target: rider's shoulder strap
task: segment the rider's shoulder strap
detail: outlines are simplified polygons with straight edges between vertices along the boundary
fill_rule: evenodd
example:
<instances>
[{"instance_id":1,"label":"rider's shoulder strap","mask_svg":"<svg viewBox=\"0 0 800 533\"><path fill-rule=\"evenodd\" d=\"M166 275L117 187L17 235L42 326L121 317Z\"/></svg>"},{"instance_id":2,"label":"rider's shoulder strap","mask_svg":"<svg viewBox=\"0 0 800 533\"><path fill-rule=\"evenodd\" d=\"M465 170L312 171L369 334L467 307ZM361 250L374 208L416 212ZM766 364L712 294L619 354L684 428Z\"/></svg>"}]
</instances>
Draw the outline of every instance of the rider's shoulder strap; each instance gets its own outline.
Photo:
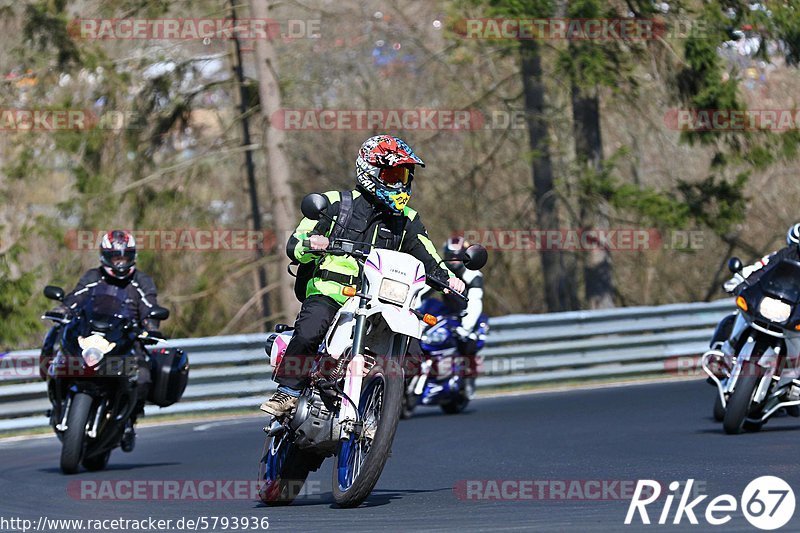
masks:
<instances>
[{"instance_id":1,"label":"rider's shoulder strap","mask_svg":"<svg viewBox=\"0 0 800 533\"><path fill-rule=\"evenodd\" d=\"M330 234L330 239L341 238L349 225L353 210L353 194L351 190L341 192L339 211L333 228Z\"/></svg>"}]
</instances>

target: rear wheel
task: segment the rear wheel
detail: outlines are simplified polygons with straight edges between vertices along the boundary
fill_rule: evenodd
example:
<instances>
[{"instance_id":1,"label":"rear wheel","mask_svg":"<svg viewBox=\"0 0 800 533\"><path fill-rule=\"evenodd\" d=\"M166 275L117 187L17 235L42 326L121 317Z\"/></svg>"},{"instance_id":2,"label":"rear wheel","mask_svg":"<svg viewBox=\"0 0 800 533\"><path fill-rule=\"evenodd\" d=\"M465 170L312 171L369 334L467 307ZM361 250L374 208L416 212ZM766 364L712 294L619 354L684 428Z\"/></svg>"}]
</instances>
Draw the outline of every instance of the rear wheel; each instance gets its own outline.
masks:
<instances>
[{"instance_id":1,"label":"rear wheel","mask_svg":"<svg viewBox=\"0 0 800 533\"><path fill-rule=\"evenodd\" d=\"M67 430L63 433L62 442L62 448L60 462L61 471L65 474L73 474L77 473L85 451L85 438L86 428L93 401L92 397L84 393L76 393L73 397L69 410L67 421Z\"/></svg>"},{"instance_id":2,"label":"rear wheel","mask_svg":"<svg viewBox=\"0 0 800 533\"><path fill-rule=\"evenodd\" d=\"M729 399L723 420L723 427L726 433L731 434L739 434L745 427L745 421L751 410L753 397L761 378L763 370L757 365L748 362L744 362L741 368L741 372L734 390ZM749 424L746 430L753 426Z\"/></svg>"},{"instance_id":3,"label":"rear wheel","mask_svg":"<svg viewBox=\"0 0 800 533\"><path fill-rule=\"evenodd\" d=\"M359 411L365 429L372 428L375 437L370 438L363 435L358 438L354 435L340 444L334 461L333 478L333 493L336 503L343 507L355 507L361 504L370 494L381 474L390 453L392 444L399 420L402 400L404 393L402 371L396 360L390 355L381 366L376 364L364 379L359 406ZM392 349L392 355L397 356L399 350Z\"/></svg>"}]
</instances>

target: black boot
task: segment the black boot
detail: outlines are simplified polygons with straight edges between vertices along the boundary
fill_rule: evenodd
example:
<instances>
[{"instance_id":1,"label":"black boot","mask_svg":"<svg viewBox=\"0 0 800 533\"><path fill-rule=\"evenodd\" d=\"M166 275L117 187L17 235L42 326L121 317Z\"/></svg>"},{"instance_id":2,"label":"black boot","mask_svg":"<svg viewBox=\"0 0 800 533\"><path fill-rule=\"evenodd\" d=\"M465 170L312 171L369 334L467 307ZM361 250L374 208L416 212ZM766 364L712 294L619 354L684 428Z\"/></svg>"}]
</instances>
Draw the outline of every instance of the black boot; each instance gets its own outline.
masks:
<instances>
[{"instance_id":1,"label":"black boot","mask_svg":"<svg viewBox=\"0 0 800 533\"><path fill-rule=\"evenodd\" d=\"M129 419L126 425L120 445L123 452L130 452L134 450L136 436L135 429L135 425L139 417L144 415L144 401L139 401L133 413Z\"/></svg>"},{"instance_id":2,"label":"black boot","mask_svg":"<svg viewBox=\"0 0 800 533\"><path fill-rule=\"evenodd\" d=\"M134 425L135 423L133 419L129 419L126 425L120 445L122 451L127 453L132 452L135 447L135 441L136 437Z\"/></svg>"}]
</instances>

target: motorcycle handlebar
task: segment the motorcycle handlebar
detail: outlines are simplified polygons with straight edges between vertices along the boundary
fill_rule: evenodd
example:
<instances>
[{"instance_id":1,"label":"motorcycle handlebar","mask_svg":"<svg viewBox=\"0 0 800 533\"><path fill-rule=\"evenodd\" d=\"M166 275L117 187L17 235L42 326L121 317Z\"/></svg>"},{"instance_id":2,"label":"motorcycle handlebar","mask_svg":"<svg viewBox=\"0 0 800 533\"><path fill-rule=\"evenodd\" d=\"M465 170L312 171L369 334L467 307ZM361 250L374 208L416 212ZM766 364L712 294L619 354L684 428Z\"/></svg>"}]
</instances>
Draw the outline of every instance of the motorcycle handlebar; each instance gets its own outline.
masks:
<instances>
[{"instance_id":1,"label":"motorcycle handlebar","mask_svg":"<svg viewBox=\"0 0 800 533\"><path fill-rule=\"evenodd\" d=\"M325 250L315 250L309 249L303 253L308 253L316 255L350 256L356 259L364 259L370 254L367 250L372 248L371 243L365 243L343 239L334 239ZM302 244L305 248L310 248L310 243L309 239L303 239ZM366 250L358 248L359 246L368 249Z\"/></svg>"},{"instance_id":2,"label":"motorcycle handlebar","mask_svg":"<svg viewBox=\"0 0 800 533\"><path fill-rule=\"evenodd\" d=\"M47 312L40 318L44 320L50 320L59 323L64 324L68 323L71 319L68 315L60 313L52 312Z\"/></svg>"},{"instance_id":3,"label":"motorcycle handlebar","mask_svg":"<svg viewBox=\"0 0 800 533\"><path fill-rule=\"evenodd\" d=\"M431 277L427 277L426 280L427 284L436 289L446 293L451 294L457 297L465 302L465 303L469 301L468 297L465 294L457 292L449 288L449 284L440 280L436 278Z\"/></svg>"},{"instance_id":4,"label":"motorcycle handlebar","mask_svg":"<svg viewBox=\"0 0 800 533\"><path fill-rule=\"evenodd\" d=\"M358 260L366 259L369 252L354 247L360 245L370 248L373 246L368 243L364 243L342 239L336 239L331 243L335 245L329 247L324 250L309 250L305 252L317 255L324 255L326 254L340 256L348 255ZM447 283L431 277L427 277L426 283L435 289L439 290L448 294L452 294L465 302L469 301L466 295L452 290ZM305 239L302 243L307 249L310 245L309 239ZM342 244L350 245L350 249L343 249Z\"/></svg>"}]
</instances>

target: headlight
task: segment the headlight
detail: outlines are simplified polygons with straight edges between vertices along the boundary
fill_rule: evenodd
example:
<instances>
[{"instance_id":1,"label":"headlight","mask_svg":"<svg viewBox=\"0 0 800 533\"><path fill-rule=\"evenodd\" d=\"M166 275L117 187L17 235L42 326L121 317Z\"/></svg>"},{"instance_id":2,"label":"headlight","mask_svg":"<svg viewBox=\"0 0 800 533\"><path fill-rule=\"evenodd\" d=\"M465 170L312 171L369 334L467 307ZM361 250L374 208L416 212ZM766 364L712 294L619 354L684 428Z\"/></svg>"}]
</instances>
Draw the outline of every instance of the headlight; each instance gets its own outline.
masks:
<instances>
[{"instance_id":1,"label":"headlight","mask_svg":"<svg viewBox=\"0 0 800 533\"><path fill-rule=\"evenodd\" d=\"M109 342L103 337L97 334L93 334L88 337L78 337L78 343L82 350L82 356L85 362L88 366L93 367L101 362L105 354L110 352L117 344Z\"/></svg>"},{"instance_id":2,"label":"headlight","mask_svg":"<svg viewBox=\"0 0 800 533\"><path fill-rule=\"evenodd\" d=\"M765 318L771 321L781 323L786 321L791 316L792 308L789 304L773 298L765 297L760 304L759 309L759 313Z\"/></svg>"},{"instance_id":3,"label":"headlight","mask_svg":"<svg viewBox=\"0 0 800 533\"><path fill-rule=\"evenodd\" d=\"M441 344L447 340L448 333L445 327L438 327L427 331L423 336L421 340L425 343L434 345Z\"/></svg>"},{"instance_id":4,"label":"headlight","mask_svg":"<svg viewBox=\"0 0 800 533\"><path fill-rule=\"evenodd\" d=\"M403 305L409 292L409 285L401 282L389 279L383 279L378 294L379 300L384 300L397 305Z\"/></svg>"},{"instance_id":5,"label":"headlight","mask_svg":"<svg viewBox=\"0 0 800 533\"><path fill-rule=\"evenodd\" d=\"M82 356L87 366L91 367L95 366L101 362L104 356L103 352L100 349L93 347L87 348L82 351Z\"/></svg>"}]
</instances>

